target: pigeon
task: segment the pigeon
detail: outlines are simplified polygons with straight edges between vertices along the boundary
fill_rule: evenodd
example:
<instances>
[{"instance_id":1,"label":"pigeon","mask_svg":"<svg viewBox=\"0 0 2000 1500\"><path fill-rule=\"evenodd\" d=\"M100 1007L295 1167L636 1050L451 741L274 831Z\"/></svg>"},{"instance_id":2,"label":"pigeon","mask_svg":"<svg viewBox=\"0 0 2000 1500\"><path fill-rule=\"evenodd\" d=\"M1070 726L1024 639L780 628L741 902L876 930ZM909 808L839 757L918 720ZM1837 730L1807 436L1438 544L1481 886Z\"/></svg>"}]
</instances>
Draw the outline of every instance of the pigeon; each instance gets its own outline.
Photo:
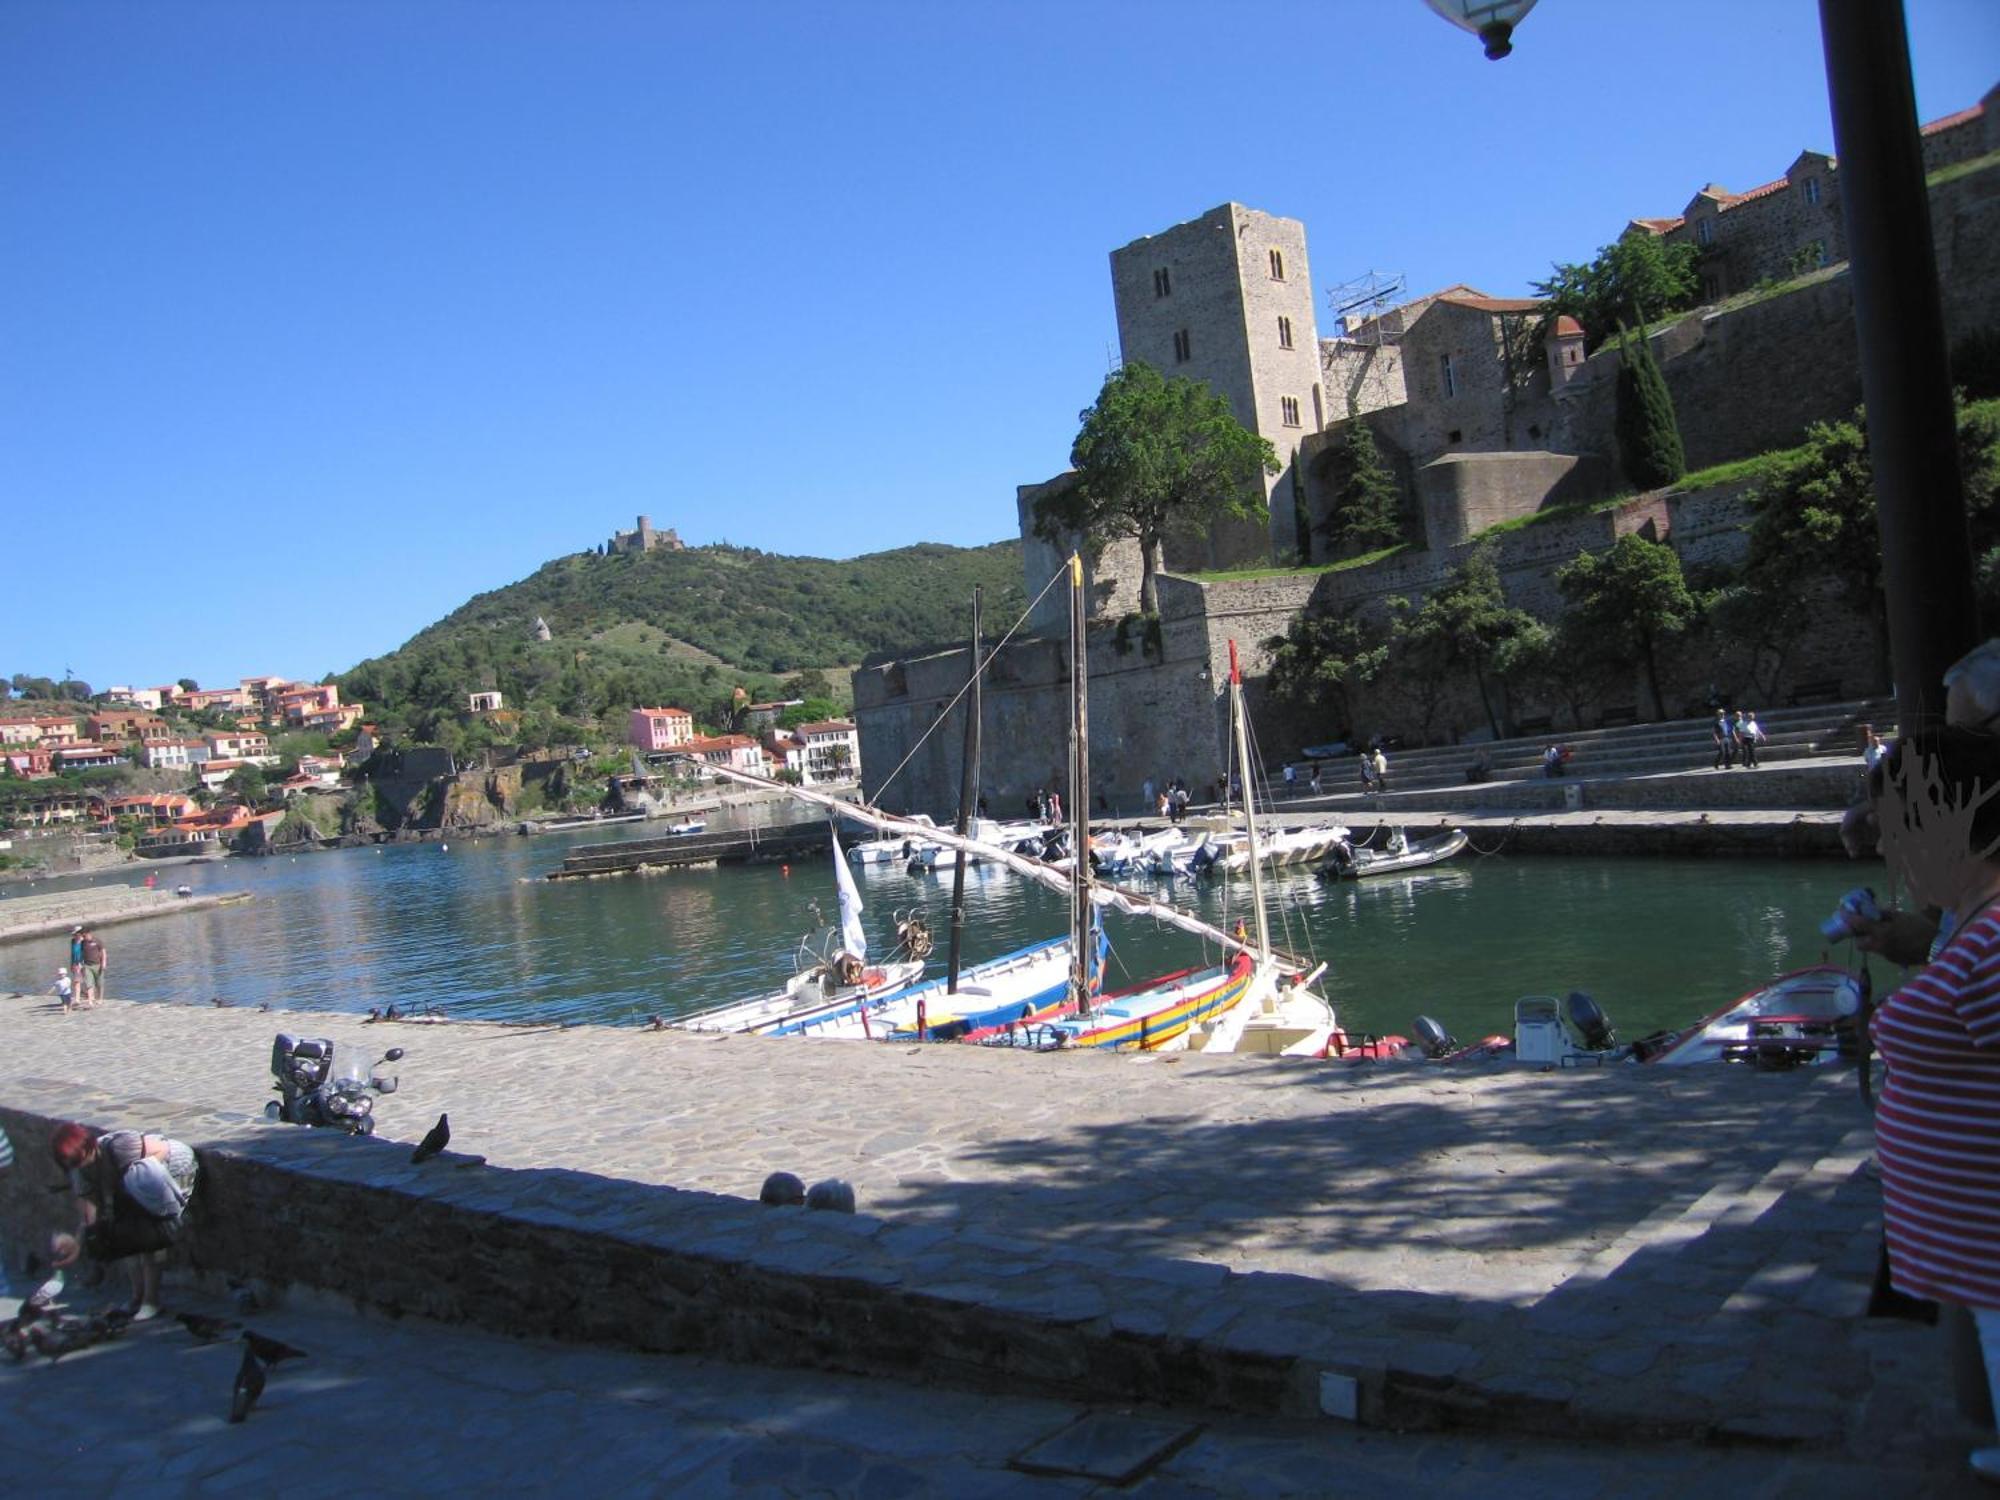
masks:
<instances>
[{"instance_id":1,"label":"pigeon","mask_svg":"<svg viewBox=\"0 0 2000 1500\"><path fill-rule=\"evenodd\" d=\"M379 1008L371 1007L368 1012L365 1021L361 1024L372 1024L381 1021L381 1016Z\"/></svg>"},{"instance_id":2,"label":"pigeon","mask_svg":"<svg viewBox=\"0 0 2000 1500\"><path fill-rule=\"evenodd\" d=\"M219 1008L226 1008L229 1002L219 996L217 997L212 997L210 1002L212 1006Z\"/></svg>"},{"instance_id":3,"label":"pigeon","mask_svg":"<svg viewBox=\"0 0 2000 1500\"><path fill-rule=\"evenodd\" d=\"M381 1019L385 1021L393 1021L401 1018L401 1014L392 1002L382 1013Z\"/></svg>"},{"instance_id":4,"label":"pigeon","mask_svg":"<svg viewBox=\"0 0 2000 1500\"><path fill-rule=\"evenodd\" d=\"M270 1012L272 1008L270 1003L260 1003L258 1008L261 1013L266 1013Z\"/></svg>"},{"instance_id":5,"label":"pigeon","mask_svg":"<svg viewBox=\"0 0 2000 1500\"><path fill-rule=\"evenodd\" d=\"M665 1029L665 1023L662 1017L655 1013L646 1016L646 1029L653 1031L659 1031Z\"/></svg>"},{"instance_id":6,"label":"pigeon","mask_svg":"<svg viewBox=\"0 0 2000 1500\"><path fill-rule=\"evenodd\" d=\"M307 1357L308 1352L245 1328L241 1339L265 1366L275 1366L287 1359Z\"/></svg>"},{"instance_id":7,"label":"pigeon","mask_svg":"<svg viewBox=\"0 0 2000 1500\"><path fill-rule=\"evenodd\" d=\"M240 1325L225 1319L194 1313L182 1313L177 1315L177 1319L200 1344L212 1343L228 1337L238 1329Z\"/></svg>"},{"instance_id":8,"label":"pigeon","mask_svg":"<svg viewBox=\"0 0 2000 1500\"><path fill-rule=\"evenodd\" d=\"M420 1163L434 1157L445 1149L451 1139L447 1114L441 1114L439 1119L414 1150L411 1157L412 1164Z\"/></svg>"},{"instance_id":9,"label":"pigeon","mask_svg":"<svg viewBox=\"0 0 2000 1500\"><path fill-rule=\"evenodd\" d=\"M230 1423L242 1423L266 1386L265 1369L253 1350L246 1349L234 1381L229 1418Z\"/></svg>"}]
</instances>

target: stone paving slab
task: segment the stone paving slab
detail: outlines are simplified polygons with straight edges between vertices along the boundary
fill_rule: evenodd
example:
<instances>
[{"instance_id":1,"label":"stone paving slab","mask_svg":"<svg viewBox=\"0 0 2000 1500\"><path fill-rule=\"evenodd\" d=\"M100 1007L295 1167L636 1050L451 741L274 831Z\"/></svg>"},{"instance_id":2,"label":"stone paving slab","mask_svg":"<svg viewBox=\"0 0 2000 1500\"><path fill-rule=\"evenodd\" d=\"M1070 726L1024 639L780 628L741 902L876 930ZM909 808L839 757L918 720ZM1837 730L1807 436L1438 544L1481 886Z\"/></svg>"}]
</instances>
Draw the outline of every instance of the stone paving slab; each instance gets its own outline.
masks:
<instances>
[{"instance_id":1,"label":"stone paving slab","mask_svg":"<svg viewBox=\"0 0 2000 1500\"><path fill-rule=\"evenodd\" d=\"M1962 1454L1947 1446L1896 1462L1684 1445L1606 1447L1459 1435L1381 1433L1316 1423L1150 1411L1136 1420L1196 1433L1132 1486L1026 1471L1017 1459L1091 1421L1121 1427L1133 1414L1032 1397L996 1397L808 1371L769 1369L510 1338L410 1319L390 1323L301 1296L249 1316L249 1325L309 1352L272 1373L264 1395L241 1426L225 1420L240 1344L198 1345L169 1319L57 1361L0 1362L0 1432L6 1432L4 1489L14 1495L176 1496L263 1492L305 1497L467 1493L706 1497L1040 1497L1132 1495L1151 1500L1336 1495L1363 1500L1423 1494L1437 1500L1491 1500L1495 1497L1681 1497L1691 1492L1798 1500L1877 1500L1886 1495L1973 1496L1984 1492L1962 1473ZM213 1316L240 1316L230 1301L193 1294L186 1306ZM0 1295L0 1319L19 1306Z\"/></svg>"},{"instance_id":2,"label":"stone paving slab","mask_svg":"<svg viewBox=\"0 0 2000 1500\"><path fill-rule=\"evenodd\" d=\"M775 1306L789 1295L783 1277L885 1289L975 1314L964 1357L1033 1377L1119 1359L1172 1393L1181 1362L1217 1353L1271 1397L1327 1370L1363 1382L1369 1420L1608 1434L1718 1433L1905 1457L1956 1429L1908 1334L1859 1322L1878 1226L1863 1114L1849 1073L1767 1075L1732 1069L1453 1072L1234 1058L1055 1055L584 1028L535 1031L465 1024L363 1026L356 1018L117 1003L71 1016L29 999L0 1000L0 1105L89 1108L89 1117L210 1136L327 1180L448 1201L578 1234L618 1233L644 1245L738 1262ZM412 1141L448 1108L456 1147L487 1158L488 1167L426 1174L380 1146L251 1121L264 1094L270 1035L278 1028L332 1035L343 1052L406 1046L402 1091L380 1102L382 1133ZM782 1220L746 1201L772 1168L853 1181L863 1214ZM692 1189L700 1211L628 1204L619 1182Z\"/></svg>"}]
</instances>

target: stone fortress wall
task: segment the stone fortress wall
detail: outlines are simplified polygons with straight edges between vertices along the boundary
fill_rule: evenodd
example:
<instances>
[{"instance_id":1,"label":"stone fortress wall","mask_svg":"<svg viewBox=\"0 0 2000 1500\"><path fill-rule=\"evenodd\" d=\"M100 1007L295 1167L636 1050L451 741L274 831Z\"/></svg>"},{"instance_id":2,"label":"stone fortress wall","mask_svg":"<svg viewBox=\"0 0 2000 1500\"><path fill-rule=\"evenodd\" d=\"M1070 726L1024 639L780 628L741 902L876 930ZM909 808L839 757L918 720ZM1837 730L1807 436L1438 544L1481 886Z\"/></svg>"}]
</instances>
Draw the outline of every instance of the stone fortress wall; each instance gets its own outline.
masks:
<instances>
[{"instance_id":1,"label":"stone fortress wall","mask_svg":"<svg viewBox=\"0 0 2000 1500\"><path fill-rule=\"evenodd\" d=\"M1293 741L1399 727L1404 714L1388 692L1354 694L1355 725L1274 726L1262 707L1268 648L1302 611L1382 610L1392 597L1420 603L1494 523L1617 492L1611 433L1617 354L1603 351L1571 367L1554 339L1543 350L1506 342L1528 307L1456 286L1391 312L1397 327L1307 343L1313 369L1333 394L1328 427L1303 439L1295 466L1317 517L1330 454L1356 404L1419 503L1420 546L1366 567L1205 584L1163 573L1156 639L1135 621L1139 564L1136 544L1114 544L1089 568L1092 779L1117 810L1135 806L1141 779L1180 776L1199 792L1227 771L1227 642L1238 642L1253 717L1287 739L1263 747L1267 761L1293 753ZM1699 309L1650 335L1676 403L1691 469L1798 443L1810 421L1844 416L1860 399L1850 279L1839 264L1731 307ZM1127 357L1158 358L1146 339L1168 339L1162 370L1215 379L1241 411L1265 377L1255 327L1242 322L1236 340L1250 351L1232 365L1222 338L1258 265L1217 232L1231 224L1267 236L1291 222L1230 205L1113 255ZM1547 618L1559 612L1556 568L1631 531L1670 543L1687 563L1735 564L1747 548L1745 495L1738 484L1706 493L1642 497L1610 511L1527 527L1489 539L1509 601ZM1010 814L1023 794L1060 779L1067 733L1064 651L1045 639L1012 646L988 683L985 735L988 797L997 813ZM1947 334L2000 327L2000 167L1990 164L1933 186L1931 209ZM967 655L958 650L912 662L870 661L854 678L868 796L965 682ZM956 724L920 749L885 797L890 806L944 812L955 804L960 735ZM1858 621L1830 609L1826 628L1797 651L1783 675L1791 683L1854 675L1868 648ZM1946 164L1977 159L2000 124L1994 110L1970 111L1926 135L1926 150ZM1063 552L1032 536L1030 507L1045 486L1023 486L1018 496L1030 599L1059 570ZM1181 327L1219 347L1177 371L1171 335ZM1031 628L1059 636L1067 608L1058 588L1044 600ZM1705 682L1664 683L1670 712L1704 696ZM1484 722L1469 693L1439 719L1464 729ZM1154 318L1127 317L1128 302L1177 303ZM1153 272L1165 249L1169 288L1156 298ZM1636 674L1624 701L1646 703ZM1199 566L1226 548L1197 548ZM1458 394L1443 387L1446 354ZM1698 670L1743 672L1740 662ZM1290 529L1273 516L1272 541Z\"/></svg>"}]
</instances>

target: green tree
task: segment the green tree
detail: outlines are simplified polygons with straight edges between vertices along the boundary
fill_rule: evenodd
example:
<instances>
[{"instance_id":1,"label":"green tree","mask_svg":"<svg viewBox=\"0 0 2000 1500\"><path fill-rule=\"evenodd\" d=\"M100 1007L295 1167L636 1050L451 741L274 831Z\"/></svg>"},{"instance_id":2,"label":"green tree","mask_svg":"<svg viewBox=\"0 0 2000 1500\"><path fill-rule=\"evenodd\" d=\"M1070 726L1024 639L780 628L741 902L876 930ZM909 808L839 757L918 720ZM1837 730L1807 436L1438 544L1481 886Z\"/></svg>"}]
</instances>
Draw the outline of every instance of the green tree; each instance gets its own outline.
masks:
<instances>
[{"instance_id":1,"label":"green tree","mask_svg":"<svg viewBox=\"0 0 2000 1500\"><path fill-rule=\"evenodd\" d=\"M1583 325L1587 350L1599 347L1621 325L1643 328L1648 320L1694 306L1699 294L1698 249L1693 244L1668 242L1659 236L1636 230L1601 248L1593 260L1584 265L1556 263L1550 280L1534 283L1534 291L1551 303L1551 316L1567 313Z\"/></svg>"},{"instance_id":2,"label":"green tree","mask_svg":"<svg viewBox=\"0 0 2000 1500\"><path fill-rule=\"evenodd\" d=\"M233 771L224 783L224 790L253 808L260 805L267 796L267 785L262 771L258 766L246 764Z\"/></svg>"},{"instance_id":3,"label":"green tree","mask_svg":"<svg viewBox=\"0 0 2000 1500\"><path fill-rule=\"evenodd\" d=\"M1444 675L1469 675L1475 684L1492 734L1498 739L1503 733L1493 691L1502 658L1510 643L1536 624L1531 614L1507 604L1492 552L1483 547L1475 549L1406 619L1405 648L1433 650Z\"/></svg>"},{"instance_id":4,"label":"green tree","mask_svg":"<svg viewBox=\"0 0 2000 1500\"><path fill-rule=\"evenodd\" d=\"M1278 704L1289 712L1304 733L1316 737L1335 731L1351 731L1354 688L1373 682L1387 664L1389 649L1386 636L1351 608L1337 613L1299 615L1292 620L1284 636L1271 638L1265 645L1273 654L1266 682L1267 690Z\"/></svg>"},{"instance_id":5,"label":"green tree","mask_svg":"<svg viewBox=\"0 0 2000 1500\"><path fill-rule=\"evenodd\" d=\"M1262 476L1280 471L1273 446L1238 423L1227 401L1202 382L1183 377L1166 378L1145 362L1131 361L1107 378L1094 405L1081 413L1082 425L1070 455L1079 477L1072 485L1034 504L1035 534L1059 546L1075 535L1094 553L1113 538L1135 537L1142 555L1141 610L1157 614L1156 575L1162 543L1171 535L1197 535L1218 521L1265 519Z\"/></svg>"},{"instance_id":6,"label":"green tree","mask_svg":"<svg viewBox=\"0 0 2000 1500\"><path fill-rule=\"evenodd\" d=\"M1678 480L1686 471L1684 452L1670 392L1643 333L1621 338L1614 421L1615 431L1622 466L1630 479L1641 490L1657 489Z\"/></svg>"},{"instance_id":7,"label":"green tree","mask_svg":"<svg viewBox=\"0 0 2000 1500\"><path fill-rule=\"evenodd\" d=\"M184 677L178 680L178 686L184 692L191 693L200 691L198 684L193 678Z\"/></svg>"},{"instance_id":8,"label":"green tree","mask_svg":"<svg viewBox=\"0 0 2000 1500\"><path fill-rule=\"evenodd\" d=\"M1392 544L1401 538L1401 491L1396 479L1382 459L1371 428L1364 420L1349 420L1344 437L1330 459L1332 490L1327 514L1316 529L1338 553L1357 553Z\"/></svg>"},{"instance_id":9,"label":"green tree","mask_svg":"<svg viewBox=\"0 0 2000 1500\"><path fill-rule=\"evenodd\" d=\"M802 724L831 720L839 718L839 708L830 698L808 698L799 706L782 711L775 722L780 729L790 729Z\"/></svg>"},{"instance_id":10,"label":"green tree","mask_svg":"<svg viewBox=\"0 0 2000 1500\"><path fill-rule=\"evenodd\" d=\"M1869 622L1874 642L1874 681L1885 688L1889 681L1889 647L1876 500L1867 440L1865 411L1858 408L1849 420L1813 424L1796 459L1750 497L1753 511L1747 569L1761 590L1807 591L1818 581L1832 580L1842 601ZM2000 540L2000 503L1996 503L1996 472L2000 472L2000 415L1989 402L1959 408L1957 437L1973 557L1982 559L1981 575L1988 573Z\"/></svg>"},{"instance_id":11,"label":"green tree","mask_svg":"<svg viewBox=\"0 0 2000 1500\"><path fill-rule=\"evenodd\" d=\"M815 668L801 673L787 681L784 689L787 695L804 699L820 698L829 700L835 696L833 686L822 672Z\"/></svg>"},{"instance_id":12,"label":"green tree","mask_svg":"<svg viewBox=\"0 0 2000 1500\"><path fill-rule=\"evenodd\" d=\"M1600 664L1637 661L1643 668L1657 720L1667 717L1658 668L1662 649L1698 623L1698 604L1683 575L1678 555L1668 546L1627 533L1604 553L1583 553L1557 570L1556 580L1568 608L1564 623L1570 643Z\"/></svg>"}]
</instances>

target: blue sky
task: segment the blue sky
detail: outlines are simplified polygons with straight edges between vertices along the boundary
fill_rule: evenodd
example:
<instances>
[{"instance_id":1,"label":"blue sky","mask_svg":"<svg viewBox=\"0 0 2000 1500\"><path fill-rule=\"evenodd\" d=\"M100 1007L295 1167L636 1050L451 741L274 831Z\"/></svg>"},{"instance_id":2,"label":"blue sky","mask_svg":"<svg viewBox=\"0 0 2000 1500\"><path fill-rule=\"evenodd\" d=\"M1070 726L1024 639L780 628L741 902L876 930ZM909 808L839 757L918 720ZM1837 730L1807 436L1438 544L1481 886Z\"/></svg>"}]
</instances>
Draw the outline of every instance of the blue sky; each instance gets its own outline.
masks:
<instances>
[{"instance_id":1,"label":"blue sky","mask_svg":"<svg viewBox=\"0 0 2000 1500\"><path fill-rule=\"evenodd\" d=\"M1779 175L1800 148L1833 145L1813 0L1542 0L1501 64L1414 0L1321 0L1314 4L1068 3L616 4L595 0L121 4L10 0L0 14L0 499L14 556L0 604L0 675L75 672L95 685L337 671L393 647L461 602L648 515L688 539L839 558L929 540L974 546L1014 535L1013 486L1055 473L1116 349L1107 252L1230 199L1304 220L1321 288L1374 269L1405 274L1413 293L1460 281L1518 296L1557 259L1585 259L1635 214L1674 214L1709 179L1739 190ZM1971 104L2000 77L2000 3L1909 0L1917 93L1925 120Z\"/></svg>"}]
</instances>

